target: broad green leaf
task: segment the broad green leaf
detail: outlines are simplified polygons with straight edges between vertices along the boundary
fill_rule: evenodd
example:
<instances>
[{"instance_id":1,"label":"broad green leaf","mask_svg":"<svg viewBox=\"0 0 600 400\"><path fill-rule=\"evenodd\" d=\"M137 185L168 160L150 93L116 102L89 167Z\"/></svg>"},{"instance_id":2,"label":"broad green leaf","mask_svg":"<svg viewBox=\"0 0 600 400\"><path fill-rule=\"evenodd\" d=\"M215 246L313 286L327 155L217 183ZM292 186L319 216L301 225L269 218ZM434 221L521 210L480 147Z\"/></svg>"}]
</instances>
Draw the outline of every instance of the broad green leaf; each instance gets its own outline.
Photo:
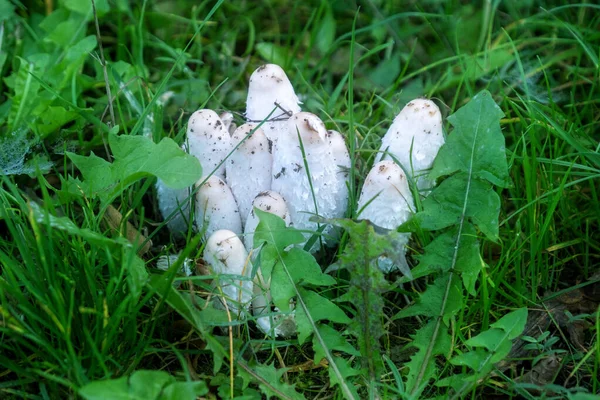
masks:
<instances>
[{"instance_id":1,"label":"broad green leaf","mask_svg":"<svg viewBox=\"0 0 600 400\"><path fill-rule=\"evenodd\" d=\"M165 138L156 144L144 136L114 135L109 135L109 143L115 158L115 162L113 168L118 170L122 180L138 175L154 175L160 179L169 187L176 189L182 189L190 186L198 180L202 172L200 164L195 157L185 153L171 138Z\"/></svg>"},{"instance_id":2,"label":"broad green leaf","mask_svg":"<svg viewBox=\"0 0 600 400\"><path fill-rule=\"evenodd\" d=\"M276 65L285 66L287 58L288 50L281 47L272 43L266 42L261 42L256 44L255 48L260 57L269 63L278 64Z\"/></svg>"},{"instance_id":3,"label":"broad green leaf","mask_svg":"<svg viewBox=\"0 0 600 400\"><path fill-rule=\"evenodd\" d=\"M70 10L83 15L90 19L93 17L92 10L92 1L70 0L63 0L62 2L65 7ZM98 17L100 17L107 13L110 9L108 2L108 0L95 0L95 4L96 10Z\"/></svg>"},{"instance_id":4,"label":"broad green leaf","mask_svg":"<svg viewBox=\"0 0 600 400\"><path fill-rule=\"evenodd\" d=\"M527 308L521 308L510 313L506 315L499 320L492 324L491 327L501 329L507 333L509 341L518 337L522 333L525 327L527 320L528 312Z\"/></svg>"},{"instance_id":5,"label":"broad green leaf","mask_svg":"<svg viewBox=\"0 0 600 400\"><path fill-rule=\"evenodd\" d=\"M319 321L326 320L339 323L346 324L350 323L350 319L336 304L312 291L304 290L300 289L300 294L304 303L309 311L314 323ZM298 331L298 338L300 343L303 344L313 331L313 326L307 317L302 307L298 307L296 311L296 320Z\"/></svg>"},{"instance_id":6,"label":"broad green leaf","mask_svg":"<svg viewBox=\"0 0 600 400\"><path fill-rule=\"evenodd\" d=\"M483 91L474 96L466 105L447 118L454 128L434 162L430 177L435 180L440 177L450 175L456 172L463 172L469 175L469 179L476 178L487 180L492 184L503 187L507 185L508 173L505 149L505 140L502 134L499 122L504 115L488 91Z\"/></svg>"},{"instance_id":7,"label":"broad green leaf","mask_svg":"<svg viewBox=\"0 0 600 400\"><path fill-rule=\"evenodd\" d=\"M329 349L332 350L342 351L353 356L360 356L360 354L346 339L340 332L328 325L323 324L319 324L317 328L323 340ZM313 338L313 347L315 354L313 359L315 364L319 364L321 360L325 358L325 352L319 341Z\"/></svg>"},{"instance_id":8,"label":"broad green leaf","mask_svg":"<svg viewBox=\"0 0 600 400\"><path fill-rule=\"evenodd\" d=\"M472 179L465 173L461 172L446 179L423 201L423 211L416 214L415 218L419 221L422 228L428 230L437 230L463 223L463 215L475 225L492 241L498 241L498 218L500 210L500 198L489 183L478 179Z\"/></svg>"},{"instance_id":9,"label":"broad green leaf","mask_svg":"<svg viewBox=\"0 0 600 400\"><path fill-rule=\"evenodd\" d=\"M116 379L92 382L86 385L79 390L79 395L87 400L104 400L108 399L115 400L194 400L199 396L206 394L208 391L207 385L203 382L176 382L174 378L166 372L160 371L141 370L135 372L129 377L124 377Z\"/></svg>"},{"instance_id":10,"label":"broad green leaf","mask_svg":"<svg viewBox=\"0 0 600 400\"><path fill-rule=\"evenodd\" d=\"M64 125L74 120L78 117L78 113L65 109L64 107L58 106L55 107L51 106L45 109L47 110L36 120L36 129L38 133L42 138L51 133L56 131Z\"/></svg>"},{"instance_id":11,"label":"broad green leaf","mask_svg":"<svg viewBox=\"0 0 600 400\"><path fill-rule=\"evenodd\" d=\"M112 186L116 185L119 178L109 162L97 156L93 152L88 156L81 156L71 152L67 152L66 154L81 172L83 176L84 180L82 187L87 196L91 196L104 195Z\"/></svg>"},{"instance_id":12,"label":"broad green leaf","mask_svg":"<svg viewBox=\"0 0 600 400\"><path fill-rule=\"evenodd\" d=\"M254 234L254 248L259 248L264 242L274 245L277 250L282 251L288 246L301 243L305 240L303 235L295 229L286 227L285 222L279 217L272 214L255 208L254 211L259 218L260 221Z\"/></svg>"},{"instance_id":13,"label":"broad green leaf","mask_svg":"<svg viewBox=\"0 0 600 400\"><path fill-rule=\"evenodd\" d=\"M0 22L2 21L9 20L15 17L14 8L15 10L15 5L8 0L0 0Z\"/></svg>"},{"instance_id":14,"label":"broad green leaf","mask_svg":"<svg viewBox=\"0 0 600 400\"><path fill-rule=\"evenodd\" d=\"M29 56L27 59L19 58L20 66L16 73L13 74L14 79L13 86L14 95L12 98L11 110L9 114L8 123L13 131L20 127L25 123L29 115L35 104L37 94L40 88L40 84L33 78L32 74L41 75L49 60L49 54L42 53Z\"/></svg>"}]
</instances>

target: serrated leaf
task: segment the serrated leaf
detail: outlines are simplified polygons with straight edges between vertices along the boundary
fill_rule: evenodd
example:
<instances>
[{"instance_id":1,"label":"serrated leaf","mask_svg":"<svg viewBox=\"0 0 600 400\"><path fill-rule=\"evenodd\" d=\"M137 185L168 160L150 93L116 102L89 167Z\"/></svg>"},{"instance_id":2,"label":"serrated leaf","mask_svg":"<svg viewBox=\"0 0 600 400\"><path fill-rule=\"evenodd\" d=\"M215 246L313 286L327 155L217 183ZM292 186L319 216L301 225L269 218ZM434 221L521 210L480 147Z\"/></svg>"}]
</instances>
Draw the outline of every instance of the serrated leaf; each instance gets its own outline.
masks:
<instances>
[{"instance_id":1,"label":"serrated leaf","mask_svg":"<svg viewBox=\"0 0 600 400\"><path fill-rule=\"evenodd\" d=\"M437 237L429 244L424 248L424 254L418 257L419 263L412 271L414 278L422 277L435 272L447 272L451 266L455 247L458 246L455 270L459 272L465 288L470 294L475 295L475 285L478 275L485 265L480 253L480 248L475 229L472 224L466 223L463 227L460 240L457 241L458 228L454 227Z\"/></svg>"},{"instance_id":2,"label":"serrated leaf","mask_svg":"<svg viewBox=\"0 0 600 400\"><path fill-rule=\"evenodd\" d=\"M332 350L342 351L348 354L356 356L360 356L360 354L346 339L342 334L328 325L320 324L316 327L328 348ZM321 360L325 358L325 352L319 341L313 338L313 347L315 354L313 360L315 364L319 364Z\"/></svg>"},{"instance_id":3,"label":"serrated leaf","mask_svg":"<svg viewBox=\"0 0 600 400\"><path fill-rule=\"evenodd\" d=\"M416 214L415 218L419 221L422 228L428 230L439 230L463 222L463 215L475 225L492 241L498 241L498 218L500 210L500 199L497 193L493 190L492 185L485 181L471 178L468 174L460 172L444 180L423 202L423 211Z\"/></svg>"},{"instance_id":4,"label":"serrated leaf","mask_svg":"<svg viewBox=\"0 0 600 400\"><path fill-rule=\"evenodd\" d=\"M463 294L461 285L456 276L452 274L452 281L446 298L446 288L448 284L450 275L442 275L435 280L433 284L428 285L424 293L420 294L418 299L415 304L402 310L395 315L392 319L404 318L412 316L421 315L429 317L438 317L443 310L442 315L444 322L448 322L449 318L461 309L463 305Z\"/></svg>"},{"instance_id":5,"label":"serrated leaf","mask_svg":"<svg viewBox=\"0 0 600 400\"><path fill-rule=\"evenodd\" d=\"M339 323L346 324L350 323L350 319L339 307L329 300L312 291L304 290L300 289L299 292L307 308L310 312L313 322L327 320ZM299 343L302 344L313 332L313 326L307 317L302 307L296 310L296 319Z\"/></svg>"},{"instance_id":6,"label":"serrated leaf","mask_svg":"<svg viewBox=\"0 0 600 400\"><path fill-rule=\"evenodd\" d=\"M360 375L360 371L352 368L348 361L340 357L334 356L333 359L337 367L345 381L347 381L349 377ZM332 372L332 368L329 369L330 382L332 386L341 383L338 377ZM352 392L355 398L359 398L358 394L354 386L349 385L347 386Z\"/></svg>"},{"instance_id":7,"label":"serrated leaf","mask_svg":"<svg viewBox=\"0 0 600 400\"><path fill-rule=\"evenodd\" d=\"M426 354L433 339L435 327L435 321L430 321L429 323L415 332L411 346L419 349L411 358L410 362L406 364L409 370L407 377L406 388L407 392L411 393L415 399L419 397L418 396L430 379L434 378L436 371L435 363L427 362ZM446 329L440 329L431 348L430 358L439 355L444 355L449 353L452 345L451 338ZM421 382L419 387L415 387L417 382Z\"/></svg>"},{"instance_id":8,"label":"serrated leaf","mask_svg":"<svg viewBox=\"0 0 600 400\"><path fill-rule=\"evenodd\" d=\"M258 383L258 385L262 393L269 399L273 397L285 399L305 399L304 396L296 391L294 385L289 385L281 382L281 378L285 371L285 369L276 369L273 364L267 365L258 364L252 367L247 366L237 372L245 380L252 380Z\"/></svg>"},{"instance_id":9,"label":"serrated leaf","mask_svg":"<svg viewBox=\"0 0 600 400\"><path fill-rule=\"evenodd\" d=\"M527 308L521 308L510 313L506 315L497 321L492 324L491 327L501 329L507 333L509 341L518 337L522 333L525 327L527 320L528 312Z\"/></svg>"},{"instance_id":10,"label":"serrated leaf","mask_svg":"<svg viewBox=\"0 0 600 400\"><path fill-rule=\"evenodd\" d=\"M448 121L452 124L454 128L435 160L430 175L430 179L434 180L460 171L468 174L473 178L484 179L497 186L505 187L508 179L508 171L505 150L505 141L499 123L504 114L492 98L491 94L487 91L482 91L475 96L464 106L448 117Z\"/></svg>"}]
</instances>

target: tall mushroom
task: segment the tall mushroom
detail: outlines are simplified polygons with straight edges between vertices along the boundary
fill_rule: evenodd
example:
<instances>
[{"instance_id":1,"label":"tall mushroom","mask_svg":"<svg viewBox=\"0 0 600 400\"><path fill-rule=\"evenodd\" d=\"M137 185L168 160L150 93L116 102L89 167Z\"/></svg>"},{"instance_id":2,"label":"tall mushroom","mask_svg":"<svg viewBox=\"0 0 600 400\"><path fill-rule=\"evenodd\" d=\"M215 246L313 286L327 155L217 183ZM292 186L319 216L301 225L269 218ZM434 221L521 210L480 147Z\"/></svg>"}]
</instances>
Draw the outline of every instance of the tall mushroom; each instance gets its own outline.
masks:
<instances>
[{"instance_id":1,"label":"tall mushroom","mask_svg":"<svg viewBox=\"0 0 600 400\"><path fill-rule=\"evenodd\" d=\"M244 124L237 128L232 137L232 142L237 143L242 142L232 154L226 162L226 180L229 185L238 205L240 216L245 218L251 210L253 201L257 194L271 188L271 183L272 157L270 149L269 142L261 128L257 128L252 124ZM242 224L246 223L243 219Z\"/></svg>"},{"instance_id":2,"label":"tall mushroom","mask_svg":"<svg viewBox=\"0 0 600 400\"><path fill-rule=\"evenodd\" d=\"M385 158L386 151L400 162L405 171L414 178L420 191L427 192L435 184L427 179L426 174L431 168L438 151L445 141L442 129L441 112L435 103L427 99L415 99L408 103L396 117L382 140L380 151L375 160L377 162Z\"/></svg>"},{"instance_id":3,"label":"tall mushroom","mask_svg":"<svg viewBox=\"0 0 600 400\"><path fill-rule=\"evenodd\" d=\"M196 226L199 232L205 232L206 237L210 237L215 232L222 229L227 229L238 235L242 234L242 227L241 220L237 204L229 186L219 177L212 175L200 187L196 195L195 207L195 220Z\"/></svg>"},{"instance_id":4,"label":"tall mushroom","mask_svg":"<svg viewBox=\"0 0 600 400\"><path fill-rule=\"evenodd\" d=\"M276 142L280 136L284 133L287 128L286 121L294 114L300 112L300 102L288 77L280 66L273 64L265 64L256 69L250 77L247 99L246 117L248 121L258 123L269 117L269 121L264 124L263 127L265 134L271 141Z\"/></svg>"},{"instance_id":5,"label":"tall mushroom","mask_svg":"<svg viewBox=\"0 0 600 400\"><path fill-rule=\"evenodd\" d=\"M211 235L207 241L204 251L203 257L205 261L210 267L213 273L218 276L218 282L225 298L230 312L233 314L242 316L246 313L250 306L253 290L253 284L250 278L252 268L247 252L238 236L233 232L229 230L218 230ZM242 278L247 276L247 280Z\"/></svg>"},{"instance_id":6,"label":"tall mushroom","mask_svg":"<svg viewBox=\"0 0 600 400\"><path fill-rule=\"evenodd\" d=\"M406 176L402 168L389 159L375 164L367 175L358 201L359 219L366 219L381 227L394 230L409 219L414 209L413 197L409 188ZM390 272L395 269L408 270L408 265L404 259L402 265L395 265L389 258L379 257L378 266L384 272ZM401 245L406 246L411 235L407 233L402 235L405 240ZM402 254L407 250L404 248Z\"/></svg>"},{"instance_id":7,"label":"tall mushroom","mask_svg":"<svg viewBox=\"0 0 600 400\"><path fill-rule=\"evenodd\" d=\"M162 180L158 179L156 185L157 197L159 210L164 220L170 218L167 222L167 227L172 234L176 237L184 236L188 229L190 217L190 204L192 200L191 193L191 188L175 189L166 186Z\"/></svg>"},{"instance_id":8,"label":"tall mushroom","mask_svg":"<svg viewBox=\"0 0 600 400\"><path fill-rule=\"evenodd\" d=\"M245 221L244 232L244 243L247 249L250 250L254 248L254 233L260 221L253 209L256 208L262 211L268 212L283 219L287 226L290 226L291 220L287 205L283 197L278 193L271 190L267 190L258 194L254 199L250 210Z\"/></svg>"},{"instance_id":9,"label":"tall mushroom","mask_svg":"<svg viewBox=\"0 0 600 400\"><path fill-rule=\"evenodd\" d=\"M316 115L305 112L301 112L294 115L288 122L288 129L285 136L281 137L273 154L273 174L272 189L282 195L286 200L294 227L301 230L315 230L318 225L308 220L316 213L325 218L332 218L339 207L337 195L340 189L338 169L327 138L327 132L323 123ZM304 157L301 150L301 142L304 149ZM305 169L305 160L309 170Z\"/></svg>"}]
</instances>

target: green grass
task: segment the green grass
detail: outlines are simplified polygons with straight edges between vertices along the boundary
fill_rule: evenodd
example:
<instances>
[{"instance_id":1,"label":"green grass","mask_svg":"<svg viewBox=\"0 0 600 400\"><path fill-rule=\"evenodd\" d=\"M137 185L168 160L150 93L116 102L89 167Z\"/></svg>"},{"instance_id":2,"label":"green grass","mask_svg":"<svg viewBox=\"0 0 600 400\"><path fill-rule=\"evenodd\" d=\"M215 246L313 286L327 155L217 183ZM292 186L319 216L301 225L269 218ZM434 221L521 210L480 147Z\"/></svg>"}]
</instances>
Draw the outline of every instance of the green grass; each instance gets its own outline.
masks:
<instances>
[{"instance_id":1,"label":"green grass","mask_svg":"<svg viewBox=\"0 0 600 400\"><path fill-rule=\"evenodd\" d=\"M145 271L154 272L158 256L183 249L195 260L201 257L200 237L190 233L185 241L172 241L158 214L152 179L140 180L122 191L112 204L150 239L154 247L141 258L103 223L105 204L67 189L67 179L81 176L64 153L68 151L111 159L106 136L115 123L124 134L170 137L181 144L188 116L200 107L243 112L250 73L263 62L278 62L287 72L307 110L321 115L328 128L345 133L354 163L350 185L355 200L380 142L392 119L410 99L423 95L435 99L447 117L483 89L489 90L505 114L501 124L507 147L511 186L501 192L500 243L483 242L482 254L487 265L477 283L477 296L470 297L452 325L457 348L511 310L524 306L553 317L547 329L557 340L544 354L558 353L561 365L549 381L562 396L572 396L577 386L599 394L600 345L597 289L600 266L600 52L600 7L590 3L564 5L560 2L517 1L485 2L481 9L455 1L406 3L369 0L358 6L345 2L260 2L223 2L208 19L215 2L162 1L124 2L97 0L98 19L116 121L111 118L92 11L83 2L0 2L0 160L2 167L29 173L2 178L0 201L0 398L52 399L70 397L90 381L127 375L138 369L162 369L181 379L206 380L213 395L230 396L230 360L215 374L211 347L219 344L229 352L229 337L222 330L191 325L174 298L159 297L144 281ZM235 374L255 360L281 368L299 366L314 357L309 343L264 340L250 322L233 331ZM387 361L383 384L398 390L410 353L405 348L420 323L417 319L382 321L386 329L381 342ZM535 354L526 355L476 387L471 396L539 397L515 383L532 367ZM575 344L571 331L543 307L556 293L575 294L581 289L588 295L570 313L589 314ZM340 386L332 386L326 367L287 373L284 379L307 397L342 397ZM394 316L426 286L419 280L384 294L386 316ZM431 239L430 233L413 234L412 252L417 255ZM327 298L344 295L348 283L341 274ZM202 277L192 280L199 295L211 289ZM440 358L440 373L461 372ZM430 385L424 396L444 395L442 389ZM369 381L358 379L359 394L365 397ZM323 269L336 259L334 254L324 256ZM241 378L235 379L235 394L242 395ZM253 396L258 389L255 379L246 393Z\"/></svg>"}]
</instances>

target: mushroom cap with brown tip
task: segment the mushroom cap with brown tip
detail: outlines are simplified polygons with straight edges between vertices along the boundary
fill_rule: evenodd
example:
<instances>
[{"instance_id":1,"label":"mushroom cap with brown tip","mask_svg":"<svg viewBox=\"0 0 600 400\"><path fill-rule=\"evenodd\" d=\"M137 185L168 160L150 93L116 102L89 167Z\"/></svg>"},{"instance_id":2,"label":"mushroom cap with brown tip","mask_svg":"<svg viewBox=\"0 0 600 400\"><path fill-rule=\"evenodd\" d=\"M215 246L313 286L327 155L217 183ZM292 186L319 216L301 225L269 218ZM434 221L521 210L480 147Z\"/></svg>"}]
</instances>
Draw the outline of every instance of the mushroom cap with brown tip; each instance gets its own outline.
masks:
<instances>
[{"instance_id":1,"label":"mushroom cap with brown tip","mask_svg":"<svg viewBox=\"0 0 600 400\"><path fill-rule=\"evenodd\" d=\"M225 176L225 166L222 162L231 150L231 142L230 135L221 119L213 110L203 109L193 113L188 122L187 135L186 139L187 143L188 152L196 157L200 161L203 171L203 175L207 176L214 171L213 174L223 179Z\"/></svg>"},{"instance_id":2,"label":"mushroom cap with brown tip","mask_svg":"<svg viewBox=\"0 0 600 400\"><path fill-rule=\"evenodd\" d=\"M400 162L407 173L417 179L418 188L423 189L433 185L425 177L426 173L432 166L434 160L440 148L445 142L443 131L441 114L440 110L433 101L426 99L416 99L409 102L396 117L382 140L380 151L376 158L375 162L391 158L384 154L385 150Z\"/></svg>"},{"instance_id":3,"label":"mushroom cap with brown tip","mask_svg":"<svg viewBox=\"0 0 600 400\"><path fill-rule=\"evenodd\" d=\"M252 269L247 252L238 236L234 232L225 229L216 231L210 235L206 243L203 256L204 260L210 267L213 273L218 276L218 284L220 284L230 310L234 314L238 314L240 310L248 310L251 302L253 291L253 282L249 279L240 279L240 277L250 277Z\"/></svg>"}]
</instances>

